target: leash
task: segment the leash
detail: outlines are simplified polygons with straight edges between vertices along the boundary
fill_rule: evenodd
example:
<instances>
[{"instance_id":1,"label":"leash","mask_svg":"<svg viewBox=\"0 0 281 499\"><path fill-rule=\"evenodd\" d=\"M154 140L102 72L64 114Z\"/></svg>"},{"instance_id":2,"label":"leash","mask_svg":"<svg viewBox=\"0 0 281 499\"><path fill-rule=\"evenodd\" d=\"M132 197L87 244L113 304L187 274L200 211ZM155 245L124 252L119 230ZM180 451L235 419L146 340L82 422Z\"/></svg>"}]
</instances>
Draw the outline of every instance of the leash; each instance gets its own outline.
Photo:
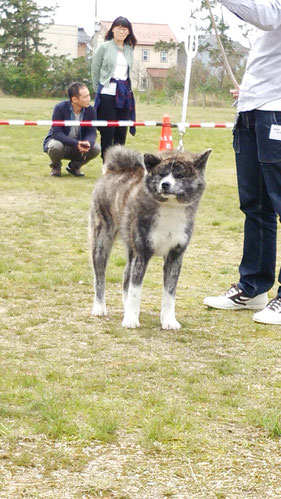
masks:
<instances>
[{"instance_id":1,"label":"leash","mask_svg":"<svg viewBox=\"0 0 281 499\"><path fill-rule=\"evenodd\" d=\"M239 88L239 85L233 73L229 63L219 34L216 23L209 0L205 0L210 14L211 22L213 29L214 29L218 45L222 55L225 68L231 80L235 87L235 88Z\"/></svg>"}]
</instances>

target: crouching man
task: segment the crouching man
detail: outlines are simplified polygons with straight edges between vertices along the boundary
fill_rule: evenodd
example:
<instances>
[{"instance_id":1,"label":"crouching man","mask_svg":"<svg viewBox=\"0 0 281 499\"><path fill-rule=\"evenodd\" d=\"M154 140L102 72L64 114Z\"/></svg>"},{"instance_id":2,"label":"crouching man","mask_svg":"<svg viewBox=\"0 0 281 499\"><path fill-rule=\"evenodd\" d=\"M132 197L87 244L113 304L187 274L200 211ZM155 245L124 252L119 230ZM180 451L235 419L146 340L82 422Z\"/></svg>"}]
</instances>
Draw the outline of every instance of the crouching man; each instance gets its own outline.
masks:
<instances>
[{"instance_id":1,"label":"crouching man","mask_svg":"<svg viewBox=\"0 0 281 499\"><path fill-rule=\"evenodd\" d=\"M100 146L96 143L96 128L91 126L52 126L49 131L43 143L43 149L50 157L51 176L61 177L62 160L66 159L70 161L66 169L70 174L79 177L85 176L81 171L81 167L100 154ZM88 89L83 83L73 82L68 89L69 99L58 103L54 108L52 117L52 121L93 121L97 119L94 107L90 105L90 94Z\"/></svg>"}]
</instances>

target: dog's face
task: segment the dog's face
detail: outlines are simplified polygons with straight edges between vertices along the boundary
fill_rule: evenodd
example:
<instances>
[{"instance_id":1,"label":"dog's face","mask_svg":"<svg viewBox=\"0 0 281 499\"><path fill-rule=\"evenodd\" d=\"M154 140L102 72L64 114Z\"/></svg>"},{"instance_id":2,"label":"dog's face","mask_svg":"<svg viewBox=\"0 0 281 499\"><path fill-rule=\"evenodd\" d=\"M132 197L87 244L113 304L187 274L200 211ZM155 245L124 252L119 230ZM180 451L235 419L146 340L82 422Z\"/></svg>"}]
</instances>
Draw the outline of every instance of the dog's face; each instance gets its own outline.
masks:
<instances>
[{"instance_id":1,"label":"dog's face","mask_svg":"<svg viewBox=\"0 0 281 499\"><path fill-rule=\"evenodd\" d=\"M188 152L182 153L176 151L157 155L145 154L144 161L147 172L145 179L146 187L155 200L162 203L173 201L183 204L192 204L200 198L205 188L205 181L204 177L205 167L212 149L209 149L201 153L196 154Z\"/></svg>"}]
</instances>

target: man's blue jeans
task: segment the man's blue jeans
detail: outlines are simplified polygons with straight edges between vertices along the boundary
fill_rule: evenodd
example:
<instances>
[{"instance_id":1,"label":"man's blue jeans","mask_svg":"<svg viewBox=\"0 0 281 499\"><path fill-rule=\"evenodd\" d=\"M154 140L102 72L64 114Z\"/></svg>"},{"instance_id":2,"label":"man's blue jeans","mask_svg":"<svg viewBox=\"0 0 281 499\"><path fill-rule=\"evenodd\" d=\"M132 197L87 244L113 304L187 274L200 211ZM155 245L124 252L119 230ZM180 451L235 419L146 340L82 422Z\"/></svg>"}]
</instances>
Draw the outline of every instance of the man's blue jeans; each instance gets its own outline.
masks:
<instances>
[{"instance_id":1,"label":"man's blue jeans","mask_svg":"<svg viewBox=\"0 0 281 499\"><path fill-rule=\"evenodd\" d=\"M275 280L276 250L277 215L281 216L281 140L268 139L272 123L281 125L281 112L254 110L252 111L239 113L233 132L233 144L235 152L240 203L240 208L245 215L243 256L239 268L240 276L239 287L250 297L266 292L273 286ZM277 294L281 297L281 285ZM281 271L278 279L281 284Z\"/></svg>"}]
</instances>

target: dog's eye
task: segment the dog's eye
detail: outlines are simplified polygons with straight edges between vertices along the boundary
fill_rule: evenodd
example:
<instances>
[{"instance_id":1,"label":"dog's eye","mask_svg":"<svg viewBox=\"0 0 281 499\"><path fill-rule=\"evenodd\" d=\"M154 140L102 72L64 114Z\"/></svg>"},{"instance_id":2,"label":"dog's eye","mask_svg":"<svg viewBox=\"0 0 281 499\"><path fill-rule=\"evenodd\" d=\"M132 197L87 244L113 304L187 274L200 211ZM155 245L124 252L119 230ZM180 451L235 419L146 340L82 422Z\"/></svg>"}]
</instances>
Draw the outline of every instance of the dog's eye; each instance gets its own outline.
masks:
<instances>
[{"instance_id":1,"label":"dog's eye","mask_svg":"<svg viewBox=\"0 0 281 499\"><path fill-rule=\"evenodd\" d=\"M174 178L180 179L185 177L184 176L183 172L174 172L173 174Z\"/></svg>"}]
</instances>

